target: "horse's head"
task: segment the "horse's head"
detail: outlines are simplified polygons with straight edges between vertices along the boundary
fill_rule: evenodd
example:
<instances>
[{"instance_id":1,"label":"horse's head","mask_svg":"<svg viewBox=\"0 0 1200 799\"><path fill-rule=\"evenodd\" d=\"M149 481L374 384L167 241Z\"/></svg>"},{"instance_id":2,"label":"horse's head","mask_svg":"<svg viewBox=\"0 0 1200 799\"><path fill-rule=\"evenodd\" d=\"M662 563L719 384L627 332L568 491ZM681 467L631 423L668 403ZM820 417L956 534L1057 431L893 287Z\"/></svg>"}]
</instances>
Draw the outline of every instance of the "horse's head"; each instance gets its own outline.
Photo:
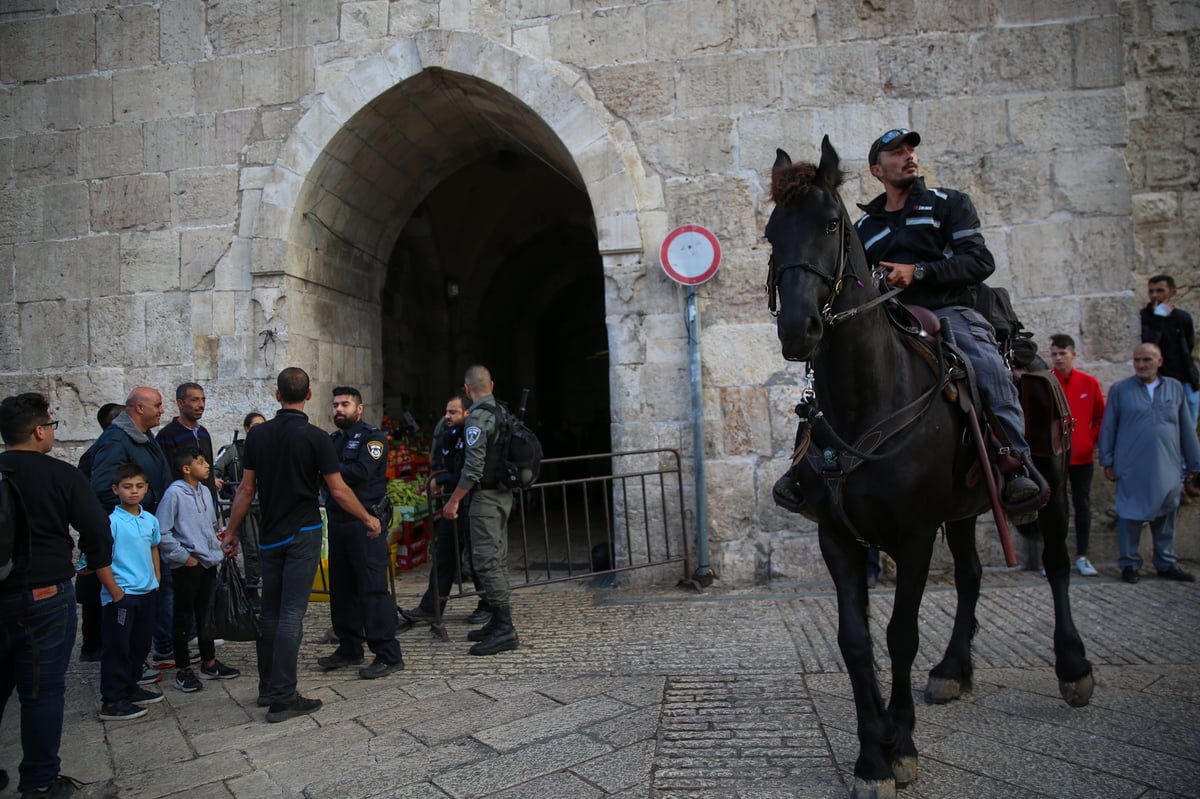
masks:
<instances>
[{"instance_id":1,"label":"horse's head","mask_svg":"<svg viewBox=\"0 0 1200 799\"><path fill-rule=\"evenodd\" d=\"M840 289L849 249L849 220L838 193L842 178L839 158L826 136L822 141L822 156L819 166L808 163L793 164L786 152L779 150L772 171L771 196L775 206L765 230L772 249L767 288L770 310L776 313L777 329L784 357L790 361L807 360L819 343L824 331L823 314L832 304Z\"/></svg>"}]
</instances>

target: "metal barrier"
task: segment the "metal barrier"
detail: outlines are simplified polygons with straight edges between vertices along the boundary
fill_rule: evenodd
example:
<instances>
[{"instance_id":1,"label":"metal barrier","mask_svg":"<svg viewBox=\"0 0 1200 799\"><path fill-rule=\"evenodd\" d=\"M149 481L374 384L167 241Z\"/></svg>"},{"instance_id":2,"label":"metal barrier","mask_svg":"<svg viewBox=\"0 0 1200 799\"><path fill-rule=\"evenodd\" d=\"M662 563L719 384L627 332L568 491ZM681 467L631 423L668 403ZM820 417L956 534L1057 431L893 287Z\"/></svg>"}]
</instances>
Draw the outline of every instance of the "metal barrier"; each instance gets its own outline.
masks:
<instances>
[{"instance_id":1,"label":"metal barrier","mask_svg":"<svg viewBox=\"0 0 1200 799\"><path fill-rule=\"evenodd\" d=\"M541 475L550 477L517 494L509 522L509 562L513 578L513 589L625 572L637 569L682 564L683 578L688 578L689 568L680 454L674 449L646 449L542 460ZM464 587L461 571L453 581L458 590L444 598L459 598L478 594ZM465 562L459 541L467 536L454 535L456 564ZM431 511L444 501L444 497L430 497ZM437 529L429 555L434 561ZM518 547L520 566L513 566ZM612 465L594 472L608 460Z\"/></svg>"}]
</instances>

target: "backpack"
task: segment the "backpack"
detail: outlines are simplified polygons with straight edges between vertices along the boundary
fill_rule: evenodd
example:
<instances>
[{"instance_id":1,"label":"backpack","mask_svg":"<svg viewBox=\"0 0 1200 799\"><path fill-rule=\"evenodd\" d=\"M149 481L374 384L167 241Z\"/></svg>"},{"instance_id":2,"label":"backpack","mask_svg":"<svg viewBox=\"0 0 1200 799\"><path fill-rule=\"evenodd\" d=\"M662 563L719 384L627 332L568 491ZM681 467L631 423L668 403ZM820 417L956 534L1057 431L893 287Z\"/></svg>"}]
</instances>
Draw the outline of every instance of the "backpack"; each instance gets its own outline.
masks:
<instances>
[{"instance_id":1,"label":"backpack","mask_svg":"<svg viewBox=\"0 0 1200 799\"><path fill-rule=\"evenodd\" d=\"M1023 326L1016 314L1007 289L991 287L982 282L977 288L975 308L993 327L1000 353L1007 361L1023 368L1027 368L1029 364L1037 355L1037 348L1032 338L1032 333L1023 330Z\"/></svg>"},{"instance_id":2,"label":"backpack","mask_svg":"<svg viewBox=\"0 0 1200 799\"><path fill-rule=\"evenodd\" d=\"M6 474L9 469L0 466L0 581L6 579L20 563L22 566L28 553L28 530L24 514L24 508L19 491L13 482Z\"/></svg>"},{"instance_id":3,"label":"backpack","mask_svg":"<svg viewBox=\"0 0 1200 799\"><path fill-rule=\"evenodd\" d=\"M543 450L538 436L518 417L512 413L504 403L498 402L494 407L497 424L497 444L495 451L503 454L494 458L490 452L484 469L485 477L483 481L485 485L491 482L488 478L495 472L495 486L509 490L526 489L532 486L539 476Z\"/></svg>"}]
</instances>

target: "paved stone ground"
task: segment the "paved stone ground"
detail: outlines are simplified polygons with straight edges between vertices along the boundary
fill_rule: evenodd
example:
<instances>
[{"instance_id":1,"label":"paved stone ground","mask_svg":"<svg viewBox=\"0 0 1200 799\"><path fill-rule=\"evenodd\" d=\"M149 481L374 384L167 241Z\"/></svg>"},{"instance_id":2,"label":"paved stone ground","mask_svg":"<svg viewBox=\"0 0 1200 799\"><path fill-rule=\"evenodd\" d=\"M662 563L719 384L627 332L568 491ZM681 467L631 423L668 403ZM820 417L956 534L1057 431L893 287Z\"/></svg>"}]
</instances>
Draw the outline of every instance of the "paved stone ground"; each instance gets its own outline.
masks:
<instances>
[{"instance_id":1,"label":"paved stone ground","mask_svg":"<svg viewBox=\"0 0 1200 799\"><path fill-rule=\"evenodd\" d=\"M570 583L517 592L514 612L522 638L521 649L490 658L469 657L462 618L474 603L452 603L447 623L454 640L445 644L421 628L401 635L408 669L376 683L314 668L328 620L327 605L311 605L302 657L301 689L327 703L316 715L270 726L257 706L252 647L227 643L219 655L248 674L189 695L173 690L141 720L107 724L97 721L98 663L72 666L63 752L64 772L86 782L84 797L227 797L568 799L598 797L740 799L844 797L857 748L850 688L836 649L835 601L827 583L695 594L672 589L597 589ZM1198 796L1200 787L1200 587L1149 579L1130 587L1111 574L1074 581L1071 598L1099 683L1091 706L1074 710L1059 699L1051 663L1049 590L1034 571L989 573L980 603L976 687L963 701L937 707L918 704L919 780L899 793L902 799ZM954 591L943 578L926 592L914 690L923 688L923 673L941 654L953 614ZM14 774L19 758L15 699L0 726L0 766ZM872 593L879 668L887 666L883 632L892 590L885 584ZM410 605L422 586L420 573L406 573L398 581L402 603Z\"/></svg>"}]
</instances>

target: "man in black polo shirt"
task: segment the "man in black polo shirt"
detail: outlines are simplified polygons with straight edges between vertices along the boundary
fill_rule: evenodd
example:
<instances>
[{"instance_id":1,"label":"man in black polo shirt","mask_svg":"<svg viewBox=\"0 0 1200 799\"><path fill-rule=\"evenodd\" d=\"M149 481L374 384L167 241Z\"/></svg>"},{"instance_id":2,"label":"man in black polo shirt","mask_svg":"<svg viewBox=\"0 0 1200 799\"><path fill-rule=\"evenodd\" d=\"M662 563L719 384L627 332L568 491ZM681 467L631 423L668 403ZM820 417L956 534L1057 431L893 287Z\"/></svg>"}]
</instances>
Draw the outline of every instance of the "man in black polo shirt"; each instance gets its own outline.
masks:
<instances>
[{"instance_id":1,"label":"man in black polo shirt","mask_svg":"<svg viewBox=\"0 0 1200 799\"><path fill-rule=\"evenodd\" d=\"M223 545L230 554L236 554L238 529L258 492L261 517L259 540L262 574L260 625L263 633L257 644L259 680L258 705L269 707L267 722L279 722L320 709L322 701L302 697L297 690L297 665L303 621L320 557L322 525L317 495L323 477L329 493L347 513L364 523L368 537L380 536L381 523L360 504L340 474L340 463L327 433L309 423L303 407L311 397L309 377L301 368L288 367L278 375L276 397L282 407L274 419L251 428L246 437L243 478L234 499Z\"/></svg>"},{"instance_id":2,"label":"man in black polo shirt","mask_svg":"<svg viewBox=\"0 0 1200 799\"><path fill-rule=\"evenodd\" d=\"M26 393L0 401L0 432L7 449L0 457L0 470L20 491L24 513L16 527L17 534L14 570L0 584L0 717L15 686L21 706L20 734L22 749L19 789L23 795L67 796L74 792L74 783L59 774L66 673L76 635L73 551L75 545L68 527L73 527L79 532L79 546L91 568L119 605L124 593L114 582L111 567L112 542L109 520L85 476L73 466L49 456L58 422L51 420L48 401L38 393ZM8 774L0 769L0 791L8 783Z\"/></svg>"}]
</instances>

